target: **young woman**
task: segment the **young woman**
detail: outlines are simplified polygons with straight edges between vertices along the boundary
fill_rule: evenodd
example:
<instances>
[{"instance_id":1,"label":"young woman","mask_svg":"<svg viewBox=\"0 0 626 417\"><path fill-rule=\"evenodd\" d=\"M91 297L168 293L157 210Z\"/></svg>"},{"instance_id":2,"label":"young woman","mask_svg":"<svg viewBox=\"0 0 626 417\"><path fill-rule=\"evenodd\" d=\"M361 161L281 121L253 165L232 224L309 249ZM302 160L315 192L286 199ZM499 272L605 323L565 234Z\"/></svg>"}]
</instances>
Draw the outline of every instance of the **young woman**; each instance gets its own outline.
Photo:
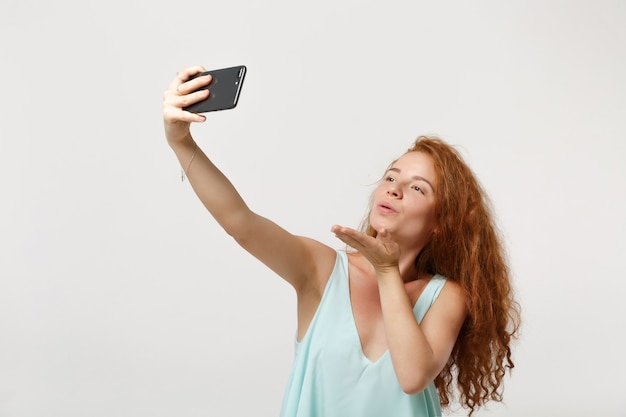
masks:
<instances>
[{"instance_id":1,"label":"young woman","mask_svg":"<svg viewBox=\"0 0 626 417\"><path fill-rule=\"evenodd\" d=\"M510 344L517 331L519 320L518 308L513 296L505 257L489 211L487 198L472 172L453 148L437 138L419 137L407 152L391 163L373 194L369 214L360 231L337 225L330 230L354 251L339 251L312 239L294 235L250 209L230 182L198 147L190 133L190 123L206 121L205 115L186 112L181 109L210 95L210 76L189 79L205 68L192 67L180 71L164 93L164 122L166 138L198 197L218 223L245 249L293 286L298 297L296 355L281 413L284 417L320 416L325 417L438 416L457 391L461 404L473 412L489 400L502 401L501 385L507 369L513 368ZM207 85L209 90L195 91Z\"/></svg>"}]
</instances>

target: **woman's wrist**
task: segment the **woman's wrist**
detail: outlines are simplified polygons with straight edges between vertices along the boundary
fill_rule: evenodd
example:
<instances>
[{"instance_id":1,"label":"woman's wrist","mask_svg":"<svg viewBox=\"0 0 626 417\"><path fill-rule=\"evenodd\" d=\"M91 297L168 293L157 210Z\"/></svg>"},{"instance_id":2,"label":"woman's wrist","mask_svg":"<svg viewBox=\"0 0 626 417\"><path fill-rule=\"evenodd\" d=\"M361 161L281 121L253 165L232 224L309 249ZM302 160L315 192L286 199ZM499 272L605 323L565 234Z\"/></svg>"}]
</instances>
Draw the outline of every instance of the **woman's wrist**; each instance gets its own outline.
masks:
<instances>
[{"instance_id":1,"label":"woman's wrist","mask_svg":"<svg viewBox=\"0 0 626 417\"><path fill-rule=\"evenodd\" d=\"M379 284L385 282L389 282L395 280L402 282L402 277L401 277L398 265L392 265L384 267L380 267L376 269L376 274Z\"/></svg>"},{"instance_id":2,"label":"woman's wrist","mask_svg":"<svg viewBox=\"0 0 626 417\"><path fill-rule=\"evenodd\" d=\"M181 137L175 138L171 138L170 136L166 136L168 144L175 152L177 149L190 148L194 148L197 146L190 132L188 132Z\"/></svg>"}]
</instances>

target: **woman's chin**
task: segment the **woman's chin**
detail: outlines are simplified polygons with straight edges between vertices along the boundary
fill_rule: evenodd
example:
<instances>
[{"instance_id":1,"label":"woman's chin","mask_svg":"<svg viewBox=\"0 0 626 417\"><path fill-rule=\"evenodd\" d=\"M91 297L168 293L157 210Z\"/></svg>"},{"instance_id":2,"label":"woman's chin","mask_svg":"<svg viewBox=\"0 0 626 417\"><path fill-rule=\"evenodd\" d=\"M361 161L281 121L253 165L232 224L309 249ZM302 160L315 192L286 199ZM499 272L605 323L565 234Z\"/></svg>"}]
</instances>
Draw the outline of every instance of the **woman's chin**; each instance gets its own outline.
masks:
<instances>
[{"instance_id":1,"label":"woman's chin","mask_svg":"<svg viewBox=\"0 0 626 417\"><path fill-rule=\"evenodd\" d=\"M388 222L380 221L374 221L376 222L371 222L370 225L376 232L376 233L380 233L381 230L386 230L387 232L391 232Z\"/></svg>"}]
</instances>

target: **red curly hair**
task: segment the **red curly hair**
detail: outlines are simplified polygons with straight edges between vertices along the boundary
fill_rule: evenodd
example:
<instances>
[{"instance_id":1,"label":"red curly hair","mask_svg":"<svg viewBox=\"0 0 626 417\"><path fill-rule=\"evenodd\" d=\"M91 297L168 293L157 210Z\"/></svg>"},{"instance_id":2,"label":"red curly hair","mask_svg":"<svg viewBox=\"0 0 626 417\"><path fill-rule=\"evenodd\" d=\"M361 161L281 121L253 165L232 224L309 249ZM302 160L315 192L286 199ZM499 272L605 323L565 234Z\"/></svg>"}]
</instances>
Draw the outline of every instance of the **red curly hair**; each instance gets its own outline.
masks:
<instances>
[{"instance_id":1,"label":"red curly hair","mask_svg":"<svg viewBox=\"0 0 626 417\"><path fill-rule=\"evenodd\" d=\"M446 365L434 381L443 407L448 407L457 388L461 405L470 409L469 416L489 400L502 401L502 382L506 372L514 367L511 352L511 342L516 336L520 323L519 305L514 299L504 248L495 226L488 197L472 171L457 150L437 137L419 136L408 152L422 152L432 157L437 177L436 204L437 232L416 258L417 271L432 274L439 273L459 283L465 292L468 300L468 313L450 357ZM369 223L367 216L362 225L362 230L370 236L375 236L376 232Z\"/></svg>"}]
</instances>

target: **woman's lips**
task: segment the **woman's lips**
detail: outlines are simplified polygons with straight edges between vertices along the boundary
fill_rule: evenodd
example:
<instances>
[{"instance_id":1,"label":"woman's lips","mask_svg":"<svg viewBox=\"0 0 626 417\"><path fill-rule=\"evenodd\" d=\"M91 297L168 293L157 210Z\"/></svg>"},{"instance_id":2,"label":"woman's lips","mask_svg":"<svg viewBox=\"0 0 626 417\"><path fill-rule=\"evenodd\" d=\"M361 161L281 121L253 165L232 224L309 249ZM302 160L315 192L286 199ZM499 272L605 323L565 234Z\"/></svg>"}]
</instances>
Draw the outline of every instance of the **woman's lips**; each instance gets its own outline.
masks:
<instances>
[{"instance_id":1,"label":"woman's lips","mask_svg":"<svg viewBox=\"0 0 626 417\"><path fill-rule=\"evenodd\" d=\"M381 213L388 214L392 214L397 213L397 210L394 209L392 205L386 202L382 202L377 205L378 209Z\"/></svg>"}]
</instances>

